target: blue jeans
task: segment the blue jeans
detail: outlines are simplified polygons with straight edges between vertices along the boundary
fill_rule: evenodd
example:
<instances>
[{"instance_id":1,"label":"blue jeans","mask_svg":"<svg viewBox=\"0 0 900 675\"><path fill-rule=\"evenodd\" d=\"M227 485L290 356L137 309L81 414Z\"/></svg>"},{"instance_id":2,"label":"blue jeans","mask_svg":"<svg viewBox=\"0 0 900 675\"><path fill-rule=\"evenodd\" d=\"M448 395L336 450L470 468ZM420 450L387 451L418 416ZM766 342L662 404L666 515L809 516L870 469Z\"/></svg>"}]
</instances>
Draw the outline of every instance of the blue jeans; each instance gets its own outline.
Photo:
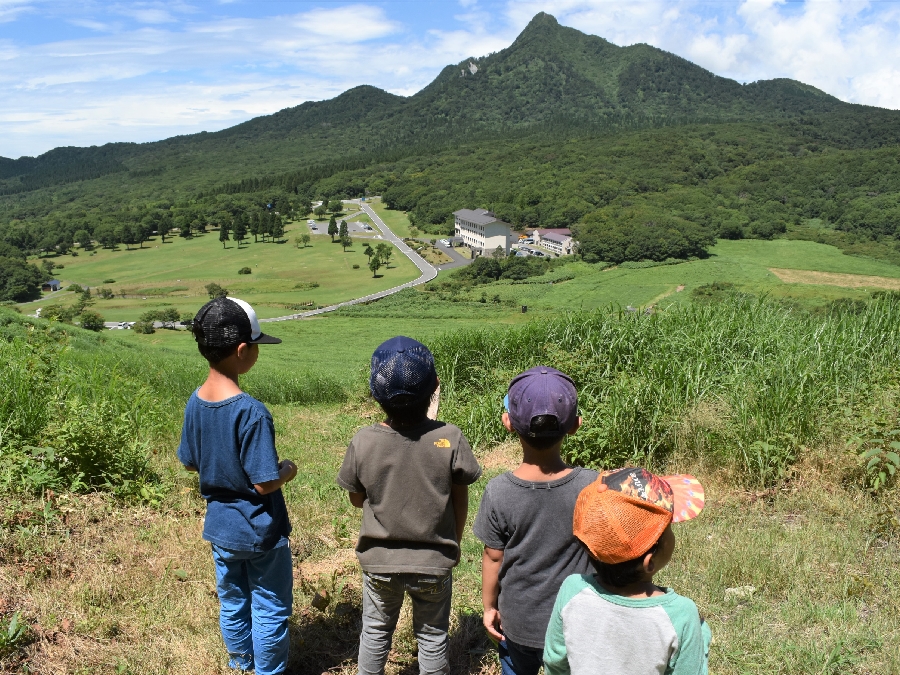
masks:
<instances>
[{"instance_id":1,"label":"blue jeans","mask_svg":"<svg viewBox=\"0 0 900 675\"><path fill-rule=\"evenodd\" d=\"M360 675L383 675L393 635L399 616L405 593L411 597L414 632L417 638L419 671L421 675L445 675L450 672L447 651L452 589L452 574L437 575L406 573L387 574L363 572L363 587L362 628L358 661L358 671Z\"/></svg>"},{"instance_id":2,"label":"blue jeans","mask_svg":"<svg viewBox=\"0 0 900 675\"><path fill-rule=\"evenodd\" d=\"M543 649L521 645L507 639L500 642L498 646L499 656L502 671L502 675L536 675L542 665Z\"/></svg>"},{"instance_id":3,"label":"blue jeans","mask_svg":"<svg viewBox=\"0 0 900 675\"><path fill-rule=\"evenodd\" d=\"M215 566L220 609L220 627L225 644L230 656L229 667L243 670L255 670L257 675L271 675L284 672L287 665L289 646L288 620L292 610L292 567L290 546L283 546L264 552L238 551L225 549L213 544L212 551Z\"/></svg>"}]
</instances>

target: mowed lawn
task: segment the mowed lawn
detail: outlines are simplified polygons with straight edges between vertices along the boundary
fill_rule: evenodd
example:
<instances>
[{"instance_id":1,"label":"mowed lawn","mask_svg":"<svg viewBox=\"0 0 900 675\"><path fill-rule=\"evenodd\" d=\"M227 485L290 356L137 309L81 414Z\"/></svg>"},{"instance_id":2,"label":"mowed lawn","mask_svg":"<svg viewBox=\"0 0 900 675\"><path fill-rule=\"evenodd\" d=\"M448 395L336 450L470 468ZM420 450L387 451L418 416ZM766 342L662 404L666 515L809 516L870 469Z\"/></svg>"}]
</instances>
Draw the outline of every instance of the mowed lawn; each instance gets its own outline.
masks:
<instances>
[{"instance_id":1,"label":"mowed lawn","mask_svg":"<svg viewBox=\"0 0 900 675\"><path fill-rule=\"evenodd\" d=\"M410 236L410 223L406 212L391 210L386 207L380 200L376 200L369 203L369 205L383 221L392 232L399 237L405 238Z\"/></svg>"},{"instance_id":2,"label":"mowed lawn","mask_svg":"<svg viewBox=\"0 0 900 675\"><path fill-rule=\"evenodd\" d=\"M295 311L303 304L329 305L390 288L414 279L419 275L417 268L396 249L389 267L380 269L376 279L368 269L368 258L363 252L364 243L382 240L358 237L346 252L327 235L313 235L309 247L297 249L293 239L308 230L304 222L286 227L285 243L247 243L239 249L230 241L224 249L215 231L190 239L173 238L162 243L157 239L139 248L111 250L97 249L96 255L62 256L54 260L65 267L54 274L67 285L72 283L112 289L118 297L110 300L98 299L94 307L108 320L135 320L146 310L173 305L183 312L194 311L208 299L204 287L213 282L227 288L231 294L253 303L261 317L281 316ZM31 313L37 306L51 302L72 303L74 294L57 293L24 308ZM251 274L237 274L242 267L250 267Z\"/></svg>"}]
</instances>

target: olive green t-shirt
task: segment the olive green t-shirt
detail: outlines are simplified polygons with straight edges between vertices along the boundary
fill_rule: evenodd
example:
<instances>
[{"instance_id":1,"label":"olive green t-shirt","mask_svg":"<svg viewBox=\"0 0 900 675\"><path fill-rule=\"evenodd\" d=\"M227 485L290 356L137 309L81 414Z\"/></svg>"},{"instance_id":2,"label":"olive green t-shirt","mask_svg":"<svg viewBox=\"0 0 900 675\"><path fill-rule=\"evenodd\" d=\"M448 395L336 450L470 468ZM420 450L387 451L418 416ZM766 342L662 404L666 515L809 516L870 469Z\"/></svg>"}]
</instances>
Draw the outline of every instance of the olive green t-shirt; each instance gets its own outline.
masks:
<instances>
[{"instance_id":1,"label":"olive green t-shirt","mask_svg":"<svg viewBox=\"0 0 900 675\"><path fill-rule=\"evenodd\" d=\"M362 523L356 551L363 570L375 573L407 573L440 574L450 571L457 560L456 521L450 497L452 485L471 485L481 476L481 469L459 427L438 421L427 420L420 425L399 432L380 423L362 429L352 439L337 477L337 485L351 492L366 492Z\"/></svg>"}]
</instances>

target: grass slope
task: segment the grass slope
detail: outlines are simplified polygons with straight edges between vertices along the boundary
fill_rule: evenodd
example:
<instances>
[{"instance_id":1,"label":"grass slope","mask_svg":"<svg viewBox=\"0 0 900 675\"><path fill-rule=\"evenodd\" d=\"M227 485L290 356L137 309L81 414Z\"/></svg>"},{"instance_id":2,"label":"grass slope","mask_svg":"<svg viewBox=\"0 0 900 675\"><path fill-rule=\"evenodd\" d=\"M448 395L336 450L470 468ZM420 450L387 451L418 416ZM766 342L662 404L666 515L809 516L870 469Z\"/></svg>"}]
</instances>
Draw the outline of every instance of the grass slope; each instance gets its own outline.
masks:
<instances>
[{"instance_id":1,"label":"grass slope","mask_svg":"<svg viewBox=\"0 0 900 675\"><path fill-rule=\"evenodd\" d=\"M358 237L346 252L327 235L312 235L311 246L304 248L294 247L293 237L308 230L304 223L287 227L284 243L248 243L239 250L234 242L229 242L224 250L215 232L189 239L174 238L163 244L156 240L139 249L98 250L96 254L62 258L66 267L55 274L67 283L76 283L93 287L102 286L133 297L98 300L95 308L108 320L135 320L142 312L165 305L174 305L181 311L194 311L207 299L204 286L213 281L228 289L233 295L253 303L261 317L281 316L292 312L291 306L312 301L319 305L327 305L366 295L404 283L419 276L418 269L405 257L396 252L388 269L382 268L375 279L367 267L368 259L362 252L365 239ZM27 306L28 310L56 300L53 296ZM252 275L239 275L238 270L245 266L252 268ZM74 302L72 294L60 296L61 301ZM316 289L308 286L314 282L320 284ZM115 279L115 283L103 283L107 279Z\"/></svg>"}]
</instances>

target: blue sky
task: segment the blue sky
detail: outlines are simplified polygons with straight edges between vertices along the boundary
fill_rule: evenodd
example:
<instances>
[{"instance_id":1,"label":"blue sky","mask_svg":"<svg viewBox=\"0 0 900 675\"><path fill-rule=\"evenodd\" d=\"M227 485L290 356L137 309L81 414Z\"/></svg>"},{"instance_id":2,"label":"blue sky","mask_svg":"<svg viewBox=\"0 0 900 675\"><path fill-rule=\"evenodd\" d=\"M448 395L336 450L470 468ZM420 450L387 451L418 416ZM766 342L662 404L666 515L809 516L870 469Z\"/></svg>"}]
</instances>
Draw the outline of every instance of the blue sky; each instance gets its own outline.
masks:
<instances>
[{"instance_id":1,"label":"blue sky","mask_svg":"<svg viewBox=\"0 0 900 675\"><path fill-rule=\"evenodd\" d=\"M743 82L788 76L818 87L847 101L900 109L900 1L786 0L693 1L689 0L394 0L390 1L292 0L121 1L0 0L0 156L37 155L59 145L98 145L112 141L151 141L180 134L217 130L309 100L328 99L358 84L371 84L401 95L411 95L431 81L445 65L506 48L537 11L551 12L561 23L624 45L645 42L680 55L717 73Z\"/></svg>"}]
</instances>

